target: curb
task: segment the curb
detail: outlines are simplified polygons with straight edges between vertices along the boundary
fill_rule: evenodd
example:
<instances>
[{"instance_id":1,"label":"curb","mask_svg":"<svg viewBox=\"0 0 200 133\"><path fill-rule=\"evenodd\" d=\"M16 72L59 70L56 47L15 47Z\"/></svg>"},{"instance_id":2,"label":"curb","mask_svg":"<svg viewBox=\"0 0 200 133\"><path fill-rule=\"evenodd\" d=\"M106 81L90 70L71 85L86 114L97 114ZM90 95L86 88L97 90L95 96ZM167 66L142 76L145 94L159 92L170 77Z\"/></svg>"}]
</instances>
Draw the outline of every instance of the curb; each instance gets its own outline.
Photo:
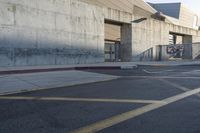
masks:
<instances>
[{"instance_id":1,"label":"curb","mask_svg":"<svg viewBox=\"0 0 200 133\"><path fill-rule=\"evenodd\" d=\"M66 67L60 68L52 68L36 69L32 69L16 70L12 70L0 71L0 75L4 75L19 74L33 73L46 72L62 71L77 70L96 70L100 69L107 70L130 70L138 68L138 66L134 65L136 66L121 65L123 66L91 66L75 67L70 67L64 68Z\"/></svg>"}]
</instances>

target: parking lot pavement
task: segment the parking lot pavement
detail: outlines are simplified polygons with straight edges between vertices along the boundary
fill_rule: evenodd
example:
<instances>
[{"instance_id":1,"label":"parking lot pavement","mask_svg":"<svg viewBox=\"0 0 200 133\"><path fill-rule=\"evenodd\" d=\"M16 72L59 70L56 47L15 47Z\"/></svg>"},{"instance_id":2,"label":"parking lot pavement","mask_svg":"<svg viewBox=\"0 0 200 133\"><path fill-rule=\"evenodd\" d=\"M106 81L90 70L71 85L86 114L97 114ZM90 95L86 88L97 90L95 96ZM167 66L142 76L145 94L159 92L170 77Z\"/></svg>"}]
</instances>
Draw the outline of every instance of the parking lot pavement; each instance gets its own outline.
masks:
<instances>
[{"instance_id":1,"label":"parking lot pavement","mask_svg":"<svg viewBox=\"0 0 200 133\"><path fill-rule=\"evenodd\" d=\"M128 133L132 132L141 133L199 133L200 131L199 123L200 121L200 102L199 98L193 96L172 104L147 113L119 124L113 126L108 128L98 132L101 133Z\"/></svg>"},{"instance_id":2,"label":"parking lot pavement","mask_svg":"<svg viewBox=\"0 0 200 133\"><path fill-rule=\"evenodd\" d=\"M5 96L0 96L0 133L28 133L65 133L69 132L74 133L88 133L92 132L113 133L131 133L129 132L146 133L199 133L200 129L199 125L200 119L200 95L199 97L200 88L199 75L196 73L192 74L193 71L198 71L199 68L194 66L168 67L147 67L141 67L136 70L128 70L124 71L120 70L87 70L87 71L96 73L120 76L120 78L113 80L104 82L50 89Z\"/></svg>"},{"instance_id":3,"label":"parking lot pavement","mask_svg":"<svg viewBox=\"0 0 200 133\"><path fill-rule=\"evenodd\" d=\"M0 128L0 132L3 133L66 133L77 128L79 128L86 125L91 124L97 121L105 119L130 110L135 109L146 104L115 103L87 102L80 102L52 101L26 100L17 100L19 101L11 100L0 100L0 106L1 104L0 113L1 111L0 120L1 125Z\"/></svg>"}]
</instances>

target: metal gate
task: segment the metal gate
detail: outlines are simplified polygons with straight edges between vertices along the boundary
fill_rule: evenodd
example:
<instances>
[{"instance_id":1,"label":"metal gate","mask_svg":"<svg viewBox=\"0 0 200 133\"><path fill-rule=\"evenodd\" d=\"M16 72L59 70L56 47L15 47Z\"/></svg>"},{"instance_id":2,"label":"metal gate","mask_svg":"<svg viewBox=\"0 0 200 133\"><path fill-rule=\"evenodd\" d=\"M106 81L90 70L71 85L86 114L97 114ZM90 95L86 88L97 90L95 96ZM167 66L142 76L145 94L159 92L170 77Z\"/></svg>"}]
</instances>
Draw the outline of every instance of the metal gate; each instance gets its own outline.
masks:
<instances>
[{"instance_id":1,"label":"metal gate","mask_svg":"<svg viewBox=\"0 0 200 133\"><path fill-rule=\"evenodd\" d=\"M105 62L119 62L120 60L120 42L106 42L105 45Z\"/></svg>"}]
</instances>

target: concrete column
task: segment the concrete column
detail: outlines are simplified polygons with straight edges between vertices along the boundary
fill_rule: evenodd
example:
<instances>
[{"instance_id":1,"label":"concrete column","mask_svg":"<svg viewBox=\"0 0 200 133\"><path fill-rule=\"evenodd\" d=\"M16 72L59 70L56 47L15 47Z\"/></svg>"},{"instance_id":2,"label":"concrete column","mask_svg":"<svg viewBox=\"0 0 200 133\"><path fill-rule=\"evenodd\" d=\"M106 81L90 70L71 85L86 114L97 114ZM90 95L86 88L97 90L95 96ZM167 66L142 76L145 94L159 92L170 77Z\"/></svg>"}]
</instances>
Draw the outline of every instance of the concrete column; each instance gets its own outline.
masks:
<instances>
[{"instance_id":1,"label":"concrete column","mask_svg":"<svg viewBox=\"0 0 200 133\"><path fill-rule=\"evenodd\" d=\"M184 59L192 59L192 55L193 51L192 52L193 48L192 50L192 44L184 44L183 58Z\"/></svg>"},{"instance_id":2,"label":"concrete column","mask_svg":"<svg viewBox=\"0 0 200 133\"><path fill-rule=\"evenodd\" d=\"M132 25L130 24L122 24L121 29L121 42L120 51L121 61L124 62L130 62L132 58Z\"/></svg>"},{"instance_id":3,"label":"concrete column","mask_svg":"<svg viewBox=\"0 0 200 133\"><path fill-rule=\"evenodd\" d=\"M191 44L192 42L192 36L190 35L184 35L183 38L183 44Z\"/></svg>"}]
</instances>

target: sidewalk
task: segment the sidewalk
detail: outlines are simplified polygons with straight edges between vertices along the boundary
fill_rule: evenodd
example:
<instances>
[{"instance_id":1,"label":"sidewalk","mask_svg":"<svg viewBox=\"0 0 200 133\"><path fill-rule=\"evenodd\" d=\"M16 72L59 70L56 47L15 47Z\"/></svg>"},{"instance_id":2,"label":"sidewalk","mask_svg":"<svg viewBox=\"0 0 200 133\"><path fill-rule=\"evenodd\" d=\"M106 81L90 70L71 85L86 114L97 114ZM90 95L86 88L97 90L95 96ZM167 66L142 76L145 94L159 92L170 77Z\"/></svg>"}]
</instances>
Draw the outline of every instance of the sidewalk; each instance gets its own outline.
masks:
<instances>
[{"instance_id":1,"label":"sidewalk","mask_svg":"<svg viewBox=\"0 0 200 133\"><path fill-rule=\"evenodd\" d=\"M12 94L17 93L31 91L37 90L54 88L71 86L76 85L105 81L112 80L118 78L117 76L114 76L102 74L93 73L80 71L71 70L69 71L64 71L46 72L38 73L20 74L4 75L0 76L0 95Z\"/></svg>"},{"instance_id":2,"label":"sidewalk","mask_svg":"<svg viewBox=\"0 0 200 133\"><path fill-rule=\"evenodd\" d=\"M116 76L95 73L80 71L78 70L93 69L132 69L138 67L134 64L130 63L101 63L97 64L77 65L73 65L51 66L34 66L12 67L0 67L0 95L13 94L23 92L32 91L36 90L47 89L77 85L106 81L107 81L119 78Z\"/></svg>"}]
</instances>

